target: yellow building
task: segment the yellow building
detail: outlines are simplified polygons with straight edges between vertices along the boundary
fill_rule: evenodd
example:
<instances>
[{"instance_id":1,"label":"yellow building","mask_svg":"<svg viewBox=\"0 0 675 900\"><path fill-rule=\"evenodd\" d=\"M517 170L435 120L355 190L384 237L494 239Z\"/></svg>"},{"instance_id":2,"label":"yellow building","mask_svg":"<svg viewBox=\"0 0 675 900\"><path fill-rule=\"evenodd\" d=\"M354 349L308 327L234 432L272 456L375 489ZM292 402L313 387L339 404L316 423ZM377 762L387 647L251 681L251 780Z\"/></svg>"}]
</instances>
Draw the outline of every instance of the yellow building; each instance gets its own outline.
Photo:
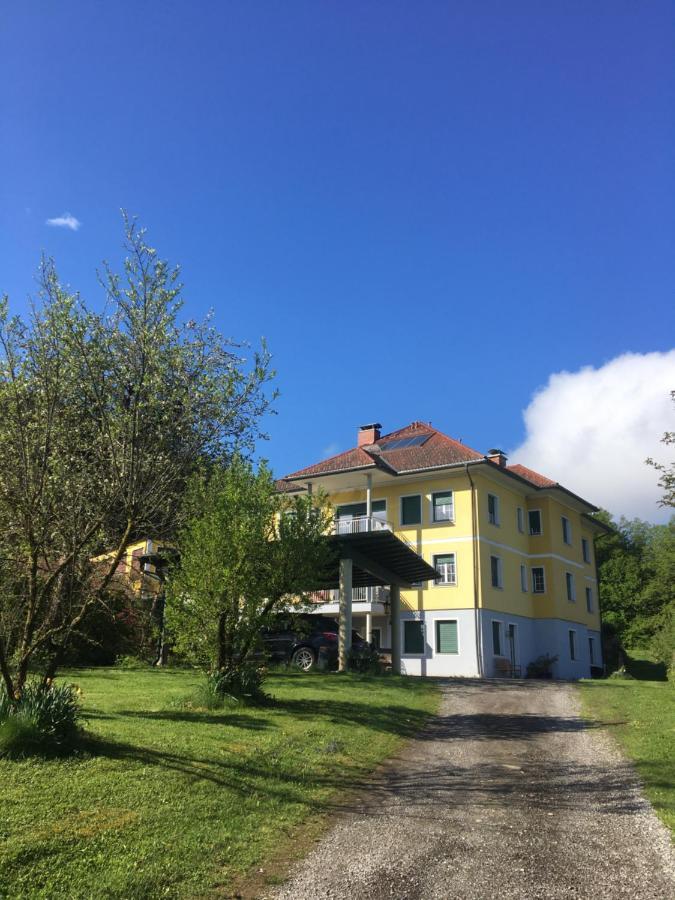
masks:
<instances>
[{"instance_id":1,"label":"yellow building","mask_svg":"<svg viewBox=\"0 0 675 900\"><path fill-rule=\"evenodd\" d=\"M401 613L392 624L388 587L354 589L352 606L354 626L382 649L393 646L392 627L399 629L402 673L417 675L487 676L525 673L528 664L543 655L557 658L552 673L560 678L588 677L592 666L602 666L594 536L604 528L590 517L597 508L556 482L522 466L508 464L502 451L477 452L422 422L414 423L383 436L379 423L360 427L356 447L282 478L283 490L326 492L335 511L335 530L342 534L386 528L409 543L439 574L435 581L401 590ZM326 592L317 612L338 613L337 595Z\"/></svg>"}]
</instances>

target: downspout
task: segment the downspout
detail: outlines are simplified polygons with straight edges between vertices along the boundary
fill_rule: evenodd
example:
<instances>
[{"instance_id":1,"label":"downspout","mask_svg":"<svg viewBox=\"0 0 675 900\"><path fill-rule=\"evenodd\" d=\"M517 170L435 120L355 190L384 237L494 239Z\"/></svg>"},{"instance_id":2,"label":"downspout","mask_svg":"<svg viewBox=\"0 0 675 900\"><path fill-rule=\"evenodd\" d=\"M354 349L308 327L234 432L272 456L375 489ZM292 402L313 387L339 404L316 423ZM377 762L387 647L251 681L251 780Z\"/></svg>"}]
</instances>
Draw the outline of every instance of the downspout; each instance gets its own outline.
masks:
<instances>
[{"instance_id":1,"label":"downspout","mask_svg":"<svg viewBox=\"0 0 675 900\"><path fill-rule=\"evenodd\" d=\"M480 570L478 552L478 538L476 504L476 492L474 483L469 470L469 464L465 463L465 469L471 488L472 534L473 572L474 607L474 618L476 649L479 677L484 677L482 642L482 635L479 614L479 584Z\"/></svg>"}]
</instances>

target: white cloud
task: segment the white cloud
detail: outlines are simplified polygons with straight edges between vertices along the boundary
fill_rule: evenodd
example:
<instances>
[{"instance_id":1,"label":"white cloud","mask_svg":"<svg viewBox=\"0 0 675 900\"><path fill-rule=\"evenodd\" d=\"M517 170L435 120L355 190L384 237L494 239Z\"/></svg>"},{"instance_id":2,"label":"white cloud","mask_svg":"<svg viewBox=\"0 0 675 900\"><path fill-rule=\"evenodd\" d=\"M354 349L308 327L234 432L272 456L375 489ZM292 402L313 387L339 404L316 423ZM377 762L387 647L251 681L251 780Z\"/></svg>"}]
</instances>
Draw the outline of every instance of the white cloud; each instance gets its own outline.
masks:
<instances>
[{"instance_id":1,"label":"white cloud","mask_svg":"<svg viewBox=\"0 0 675 900\"><path fill-rule=\"evenodd\" d=\"M82 223L74 216L70 212L65 212L60 216L47 219L45 224L55 227L66 228L76 232L80 228Z\"/></svg>"},{"instance_id":2,"label":"white cloud","mask_svg":"<svg viewBox=\"0 0 675 900\"><path fill-rule=\"evenodd\" d=\"M638 517L653 521L666 521L672 512L657 505L661 492L658 486L658 472L643 463L648 456L668 462L674 451L660 442L664 432L674 428L671 391L675 389L675 349L668 352L626 353L597 368L585 367L576 372L552 373L546 386L537 393L523 413L526 431L525 441L510 453L510 463L522 463L550 477L591 502L606 508L616 516Z\"/></svg>"}]
</instances>

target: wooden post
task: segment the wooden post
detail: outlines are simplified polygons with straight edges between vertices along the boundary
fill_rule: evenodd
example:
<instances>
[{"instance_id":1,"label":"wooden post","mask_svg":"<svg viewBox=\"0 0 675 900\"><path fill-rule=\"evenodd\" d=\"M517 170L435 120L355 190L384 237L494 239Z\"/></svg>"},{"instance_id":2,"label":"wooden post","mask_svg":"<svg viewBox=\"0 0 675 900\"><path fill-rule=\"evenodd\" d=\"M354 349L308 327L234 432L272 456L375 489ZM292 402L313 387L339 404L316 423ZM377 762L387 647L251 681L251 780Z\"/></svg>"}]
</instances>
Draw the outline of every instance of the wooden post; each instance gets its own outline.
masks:
<instances>
[{"instance_id":1,"label":"wooden post","mask_svg":"<svg viewBox=\"0 0 675 900\"><path fill-rule=\"evenodd\" d=\"M341 558L339 566L339 642L338 646L339 672L349 671L349 657L352 641L352 578L353 566L351 558Z\"/></svg>"},{"instance_id":2,"label":"wooden post","mask_svg":"<svg viewBox=\"0 0 675 900\"><path fill-rule=\"evenodd\" d=\"M390 589L391 632L391 644L392 672L399 675L401 671L401 621L400 586L391 584Z\"/></svg>"}]
</instances>

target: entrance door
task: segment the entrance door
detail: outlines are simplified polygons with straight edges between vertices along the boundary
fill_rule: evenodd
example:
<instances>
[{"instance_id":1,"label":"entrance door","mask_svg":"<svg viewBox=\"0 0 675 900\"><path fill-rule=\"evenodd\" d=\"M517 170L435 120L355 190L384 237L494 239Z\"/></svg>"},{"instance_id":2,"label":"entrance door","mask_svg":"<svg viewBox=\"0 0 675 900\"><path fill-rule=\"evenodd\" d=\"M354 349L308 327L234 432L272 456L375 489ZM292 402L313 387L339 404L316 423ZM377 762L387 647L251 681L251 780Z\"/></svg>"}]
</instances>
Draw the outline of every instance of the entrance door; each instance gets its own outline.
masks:
<instances>
[{"instance_id":1,"label":"entrance door","mask_svg":"<svg viewBox=\"0 0 675 900\"><path fill-rule=\"evenodd\" d=\"M371 628L371 642L375 650L379 651L381 648L381 628Z\"/></svg>"}]
</instances>

